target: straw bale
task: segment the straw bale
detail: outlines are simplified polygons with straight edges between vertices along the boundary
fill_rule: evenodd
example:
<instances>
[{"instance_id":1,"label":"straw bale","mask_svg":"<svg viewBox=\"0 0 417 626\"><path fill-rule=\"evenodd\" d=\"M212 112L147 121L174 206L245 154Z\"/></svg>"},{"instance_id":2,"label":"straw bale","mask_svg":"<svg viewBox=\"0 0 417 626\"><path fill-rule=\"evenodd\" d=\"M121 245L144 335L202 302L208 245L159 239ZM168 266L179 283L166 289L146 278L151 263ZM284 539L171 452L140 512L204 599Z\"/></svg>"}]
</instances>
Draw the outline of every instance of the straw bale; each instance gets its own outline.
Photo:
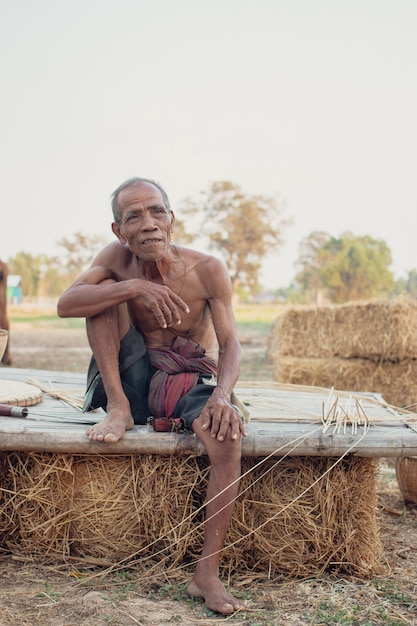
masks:
<instances>
[{"instance_id":1,"label":"straw bale","mask_svg":"<svg viewBox=\"0 0 417 626\"><path fill-rule=\"evenodd\" d=\"M77 509L77 514L71 525L72 553L76 555L88 554L98 558L122 559L139 551L144 551L145 555L162 551L165 557L174 555L174 561L170 558L171 564L180 560L186 553L190 539L181 540L191 526L191 520L183 521L193 513L192 491L199 474L194 458L153 455L109 456L74 457L73 468L75 476L74 499ZM175 550L170 549L174 542Z\"/></svg>"},{"instance_id":2,"label":"straw bale","mask_svg":"<svg viewBox=\"0 0 417 626\"><path fill-rule=\"evenodd\" d=\"M271 360L279 359L284 356L310 358L361 358L376 361L399 361L417 357L417 300L405 295L392 299L376 299L365 302L351 303L340 305L297 307L287 309L272 325L267 354Z\"/></svg>"},{"instance_id":3,"label":"straw bale","mask_svg":"<svg viewBox=\"0 0 417 626\"><path fill-rule=\"evenodd\" d=\"M185 457L154 455L69 455L50 453L4 453L0 467L4 473L0 478L2 497L0 501L0 546L13 552L65 558L94 559L108 565L126 559L131 565L149 573L157 568L172 572L191 563L200 556L203 540L203 508L208 476L208 461L206 457ZM221 561L222 572L227 575L240 574L307 576L331 569L366 578L378 569L381 552L375 515L377 462L373 459L347 458L343 460L303 457L279 459L243 459L243 480Z\"/></svg>"},{"instance_id":4,"label":"straw bale","mask_svg":"<svg viewBox=\"0 0 417 626\"><path fill-rule=\"evenodd\" d=\"M397 407L410 407L417 402L417 360L405 360L397 363L387 362L376 363L365 359L313 358L282 357L274 363L274 372L278 382L323 387L349 391L372 392L381 394L385 402Z\"/></svg>"},{"instance_id":5,"label":"straw bale","mask_svg":"<svg viewBox=\"0 0 417 626\"><path fill-rule=\"evenodd\" d=\"M8 462L7 455L3 453L0 453L0 510L2 513L0 516L0 537L3 536L4 537L13 530L13 522L9 517L6 512L6 494L10 486L8 479L8 471L7 473Z\"/></svg>"},{"instance_id":6,"label":"straw bale","mask_svg":"<svg viewBox=\"0 0 417 626\"><path fill-rule=\"evenodd\" d=\"M7 548L28 553L37 553L45 555L58 554L65 557L70 554L69 543L69 524L73 508L73 478L71 457L63 455L8 453L3 453L5 473L3 495L3 505L0 511L0 519L8 519L8 527L4 539L4 544Z\"/></svg>"},{"instance_id":7,"label":"straw bale","mask_svg":"<svg viewBox=\"0 0 417 626\"><path fill-rule=\"evenodd\" d=\"M330 570L340 571L366 578L380 568L381 547L376 519L376 477L378 462L374 459L348 457L340 461L333 458L291 457L283 460L271 459L255 468L249 476L242 478L242 491L250 483L250 489L238 500L232 521L229 542L253 532L253 536L241 542L234 557L236 569L264 570L271 575L282 574L291 577L306 576ZM254 460L245 459L245 465L249 466Z\"/></svg>"}]
</instances>

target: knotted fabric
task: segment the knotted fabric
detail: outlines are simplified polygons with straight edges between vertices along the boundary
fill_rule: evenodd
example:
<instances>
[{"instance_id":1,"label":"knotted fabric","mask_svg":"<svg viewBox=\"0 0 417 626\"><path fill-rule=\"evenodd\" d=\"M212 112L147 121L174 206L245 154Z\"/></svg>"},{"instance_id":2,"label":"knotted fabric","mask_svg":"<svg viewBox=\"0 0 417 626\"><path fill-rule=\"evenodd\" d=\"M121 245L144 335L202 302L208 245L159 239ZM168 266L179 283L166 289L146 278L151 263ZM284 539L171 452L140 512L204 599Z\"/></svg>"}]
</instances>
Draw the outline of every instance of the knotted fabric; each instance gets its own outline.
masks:
<instances>
[{"instance_id":1,"label":"knotted fabric","mask_svg":"<svg viewBox=\"0 0 417 626\"><path fill-rule=\"evenodd\" d=\"M151 412L155 418L164 417L174 417L174 409L179 400L197 384L200 374L217 375L217 365L214 359L205 355L205 348L189 339L177 336L173 341L170 348L148 348L147 352L151 364L157 369L150 382L148 401Z\"/></svg>"}]
</instances>

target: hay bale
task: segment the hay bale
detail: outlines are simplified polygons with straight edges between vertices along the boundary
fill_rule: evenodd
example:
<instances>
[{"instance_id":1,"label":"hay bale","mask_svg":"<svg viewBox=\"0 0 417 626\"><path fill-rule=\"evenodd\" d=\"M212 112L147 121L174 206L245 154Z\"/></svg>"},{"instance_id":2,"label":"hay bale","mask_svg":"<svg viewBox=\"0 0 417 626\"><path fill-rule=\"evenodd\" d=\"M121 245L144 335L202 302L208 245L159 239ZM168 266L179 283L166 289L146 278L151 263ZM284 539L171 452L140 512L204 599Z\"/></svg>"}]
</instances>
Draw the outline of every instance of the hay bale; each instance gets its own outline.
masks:
<instances>
[{"instance_id":1,"label":"hay bale","mask_svg":"<svg viewBox=\"0 0 417 626\"><path fill-rule=\"evenodd\" d=\"M151 553L171 547L172 540L178 542L174 557L181 558L187 550L188 541L181 542L181 536L189 530L183 520L193 511L193 504L189 497L199 476L198 468L185 457L161 457L157 455L103 455L105 456L32 453L3 453L8 469L2 490L3 502L0 519L9 520L0 544L11 550L31 554L63 556L86 556L112 562L123 559L152 544Z\"/></svg>"},{"instance_id":2,"label":"hay bale","mask_svg":"<svg viewBox=\"0 0 417 626\"><path fill-rule=\"evenodd\" d=\"M268 355L273 361L284 356L308 358L361 358L379 362L380 360L397 361L417 358L417 300L407 296L400 296L393 299L377 299L366 302L350 303L341 305L300 307L289 308L274 323L269 341Z\"/></svg>"},{"instance_id":3,"label":"hay bale","mask_svg":"<svg viewBox=\"0 0 417 626\"><path fill-rule=\"evenodd\" d=\"M0 511L0 520L7 520L6 529L0 522L0 528L3 528L3 540L0 544L13 551L35 554L69 556L70 550L69 524L73 508L73 477L71 457L63 455L8 453L2 453L4 473L1 481L3 500Z\"/></svg>"},{"instance_id":4,"label":"hay bale","mask_svg":"<svg viewBox=\"0 0 417 626\"><path fill-rule=\"evenodd\" d=\"M275 375L278 382L323 387L349 391L370 392L380 393L386 402L397 407L413 407L417 402L417 360L409 360L396 363L388 362L377 363L364 359L316 358L289 357L282 357L274 363L274 369Z\"/></svg>"},{"instance_id":5,"label":"hay bale","mask_svg":"<svg viewBox=\"0 0 417 626\"><path fill-rule=\"evenodd\" d=\"M315 575L331 570L367 578L377 571L380 565L381 547L376 519L376 479L378 463L375 459L349 457L342 460L308 457L292 457L281 460L271 458L242 479L242 492L250 484L250 488L237 502L228 539L231 543L253 532L253 537L240 542L233 553L228 554L234 561L236 570L266 571L272 576L280 574L291 577ZM257 461L245 459L246 468Z\"/></svg>"},{"instance_id":6,"label":"hay bale","mask_svg":"<svg viewBox=\"0 0 417 626\"><path fill-rule=\"evenodd\" d=\"M171 566L181 561L187 551L191 540L189 536L183 539L193 525L190 516L193 511L192 492L199 473L195 459L184 457L151 455L120 455L73 457L73 469L75 477L73 498L77 513L71 524L71 553L78 556L88 555L98 558L120 560L141 550L144 556L162 551L162 556L168 558Z\"/></svg>"},{"instance_id":7,"label":"hay bale","mask_svg":"<svg viewBox=\"0 0 417 626\"><path fill-rule=\"evenodd\" d=\"M7 512L6 501L8 497L8 493L10 486L8 479L7 469L8 467L8 458L3 452L0 455L0 512L1 510L0 519L0 537L6 537L10 533L13 526L13 522L10 518ZM1 539L0 544L1 546Z\"/></svg>"},{"instance_id":8,"label":"hay bale","mask_svg":"<svg viewBox=\"0 0 417 626\"><path fill-rule=\"evenodd\" d=\"M206 458L148 455L69 455L49 453L3 453L2 499L0 503L0 546L13 552L65 558L94 559L109 565L125 558L150 575L154 567L172 571L179 565L185 566L200 556L203 540L203 507L207 484L208 462ZM350 457L342 460L315 458L294 458L261 460L242 459L244 475L220 567L224 575L243 574L301 576L315 575L330 569L366 578L378 570L381 549L376 522L376 460Z\"/></svg>"}]
</instances>

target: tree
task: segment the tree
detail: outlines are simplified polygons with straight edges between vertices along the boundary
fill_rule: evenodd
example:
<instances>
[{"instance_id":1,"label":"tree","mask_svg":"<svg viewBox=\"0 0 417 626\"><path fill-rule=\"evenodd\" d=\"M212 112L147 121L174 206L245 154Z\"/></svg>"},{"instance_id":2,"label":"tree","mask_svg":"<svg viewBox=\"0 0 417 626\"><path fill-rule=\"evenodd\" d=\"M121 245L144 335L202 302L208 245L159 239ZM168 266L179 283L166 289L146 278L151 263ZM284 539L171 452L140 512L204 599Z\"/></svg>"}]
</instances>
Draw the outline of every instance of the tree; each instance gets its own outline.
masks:
<instances>
[{"instance_id":1,"label":"tree","mask_svg":"<svg viewBox=\"0 0 417 626\"><path fill-rule=\"evenodd\" d=\"M413 269L408 272L407 280L406 278L405 285L405 289L407 293L414 297L417 297L417 269Z\"/></svg>"},{"instance_id":2,"label":"tree","mask_svg":"<svg viewBox=\"0 0 417 626\"><path fill-rule=\"evenodd\" d=\"M323 231L313 231L310 235L302 240L299 247L299 258L296 265L298 271L295 280L301 287L306 300L319 300L323 287L321 273L322 266L324 261L323 256L323 252L327 243L331 240L331 236L327 233Z\"/></svg>"},{"instance_id":3,"label":"tree","mask_svg":"<svg viewBox=\"0 0 417 626\"><path fill-rule=\"evenodd\" d=\"M65 255L62 261L63 268L65 272L67 286L88 266L98 252L107 242L106 238L100 235L90 236L77 231L71 238L64 238L56 243L60 246L64 247L65 251Z\"/></svg>"},{"instance_id":4,"label":"tree","mask_svg":"<svg viewBox=\"0 0 417 626\"><path fill-rule=\"evenodd\" d=\"M41 277L42 259L42 255L35 255L21 251L8 261L9 269L10 274L15 274L21 277L22 294L27 297L32 298L39 296L39 288Z\"/></svg>"},{"instance_id":5,"label":"tree","mask_svg":"<svg viewBox=\"0 0 417 626\"><path fill-rule=\"evenodd\" d=\"M332 302L339 303L358 300L388 294L394 285L394 279L389 267L392 261L390 249L384 241L374 239L367 235L358 237L347 231L338 238L332 237L324 233L312 233L301 245L301 252L305 247L311 255L301 254L299 264L301 268L296 280L306 289L314 285L317 294L321 289L325 291L326 295Z\"/></svg>"},{"instance_id":6,"label":"tree","mask_svg":"<svg viewBox=\"0 0 417 626\"><path fill-rule=\"evenodd\" d=\"M34 255L22 251L8 261L11 274L17 274L21 276L22 292L23 296L31 298L42 296L57 296L64 291L79 274L86 268L100 248L106 243L105 238L101 236L90 236L77 232L70 238L65 238L57 243L64 247L67 252L62 256L50 257L46 255Z\"/></svg>"},{"instance_id":7,"label":"tree","mask_svg":"<svg viewBox=\"0 0 417 626\"><path fill-rule=\"evenodd\" d=\"M396 280L391 294L395 296L400 295L406 293L415 298L417 298L417 269L413 269L408 271L407 277L402 277Z\"/></svg>"},{"instance_id":8,"label":"tree","mask_svg":"<svg viewBox=\"0 0 417 626\"><path fill-rule=\"evenodd\" d=\"M228 268L231 277L234 294L242 287L247 288L252 296L258 291L258 278L263 259L270 251L276 251L283 244L283 234L290 221L283 218L282 207L276 198L259 195L249 195L243 192L240 186L229 181L219 181L211 184L206 192L202 192L197 199L186 199L183 204L182 213L200 219L199 232L208 237L209 247L220 252Z\"/></svg>"},{"instance_id":9,"label":"tree","mask_svg":"<svg viewBox=\"0 0 417 626\"><path fill-rule=\"evenodd\" d=\"M49 257L45 255L42 258L42 266L41 264L42 273L41 277L39 295L46 297L57 297L70 285L67 277L65 268L62 263L62 259L58 257Z\"/></svg>"},{"instance_id":10,"label":"tree","mask_svg":"<svg viewBox=\"0 0 417 626\"><path fill-rule=\"evenodd\" d=\"M186 246L192 243L197 236L187 231L184 220L182 220L175 216L175 220L174 231L172 237L173 241L178 244Z\"/></svg>"}]
</instances>

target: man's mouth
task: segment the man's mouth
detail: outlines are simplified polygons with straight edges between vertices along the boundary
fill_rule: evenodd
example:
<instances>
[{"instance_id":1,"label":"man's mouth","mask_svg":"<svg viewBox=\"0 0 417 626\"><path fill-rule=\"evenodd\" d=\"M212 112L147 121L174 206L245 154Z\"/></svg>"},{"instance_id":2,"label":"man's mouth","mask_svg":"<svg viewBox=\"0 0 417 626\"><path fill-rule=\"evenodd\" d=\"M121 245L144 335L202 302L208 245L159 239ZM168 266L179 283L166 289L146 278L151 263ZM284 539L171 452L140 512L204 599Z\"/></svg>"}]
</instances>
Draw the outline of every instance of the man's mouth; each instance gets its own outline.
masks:
<instances>
[{"instance_id":1,"label":"man's mouth","mask_svg":"<svg viewBox=\"0 0 417 626\"><path fill-rule=\"evenodd\" d=\"M158 238L150 238L142 241L142 245L147 244L159 243L162 240Z\"/></svg>"}]
</instances>

